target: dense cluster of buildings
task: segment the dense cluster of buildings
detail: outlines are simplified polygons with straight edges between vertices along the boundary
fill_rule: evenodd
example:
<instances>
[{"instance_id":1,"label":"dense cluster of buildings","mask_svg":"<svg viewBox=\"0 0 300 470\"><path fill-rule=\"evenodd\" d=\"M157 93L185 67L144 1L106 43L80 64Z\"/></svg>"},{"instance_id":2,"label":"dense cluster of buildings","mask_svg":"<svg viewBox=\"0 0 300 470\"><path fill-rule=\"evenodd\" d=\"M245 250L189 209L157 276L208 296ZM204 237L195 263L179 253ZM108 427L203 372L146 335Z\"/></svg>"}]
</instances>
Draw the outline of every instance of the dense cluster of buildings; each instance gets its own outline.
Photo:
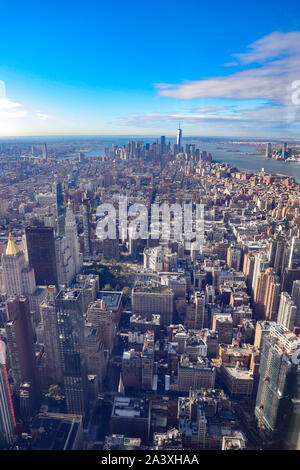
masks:
<instances>
[{"instance_id":1,"label":"dense cluster of buildings","mask_svg":"<svg viewBox=\"0 0 300 470\"><path fill-rule=\"evenodd\" d=\"M299 400L300 358L300 186L291 178L267 174L263 171L253 174L212 161L212 155L189 144L182 146L182 132L179 128L176 143L171 145L164 136L152 143L134 141L104 149L104 155L89 158L81 151L78 157L58 159L43 146L41 155L15 151L13 159L2 148L0 197L0 447L19 449L211 449L300 448ZM203 244L186 244L162 232L159 238L135 238L129 229L125 234L117 219L116 239L100 239L97 235L97 206L110 203L118 208L121 194L126 196L129 205L139 203L150 210L151 204L204 204ZM123 290L115 289L103 280L103 265L109 272L119 267L128 272L127 285Z\"/></svg>"}]
</instances>

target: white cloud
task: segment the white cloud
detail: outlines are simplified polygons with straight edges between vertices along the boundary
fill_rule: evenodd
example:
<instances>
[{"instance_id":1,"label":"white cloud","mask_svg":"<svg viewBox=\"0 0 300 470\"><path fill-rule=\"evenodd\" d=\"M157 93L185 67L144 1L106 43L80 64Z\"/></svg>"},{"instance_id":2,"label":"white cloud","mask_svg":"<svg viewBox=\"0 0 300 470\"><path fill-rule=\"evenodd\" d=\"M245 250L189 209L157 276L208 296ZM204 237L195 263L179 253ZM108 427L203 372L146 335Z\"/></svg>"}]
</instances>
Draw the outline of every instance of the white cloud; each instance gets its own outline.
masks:
<instances>
[{"instance_id":1,"label":"white cloud","mask_svg":"<svg viewBox=\"0 0 300 470\"><path fill-rule=\"evenodd\" d=\"M21 104L19 103L14 102L8 98L1 98L0 101L0 112L3 111L10 110L17 107L21 107Z\"/></svg>"},{"instance_id":2,"label":"white cloud","mask_svg":"<svg viewBox=\"0 0 300 470\"><path fill-rule=\"evenodd\" d=\"M19 118L26 116L28 113L26 110L22 109L17 109L15 108L20 108L23 106L19 103L15 102L8 98L1 98L0 101L0 118L6 118L10 119Z\"/></svg>"},{"instance_id":3,"label":"white cloud","mask_svg":"<svg viewBox=\"0 0 300 470\"><path fill-rule=\"evenodd\" d=\"M204 119L210 122L237 123L242 127L247 126L252 127L256 123L261 127L267 126L282 127L293 127L298 129L300 116L300 105L296 106L292 100L293 94L292 82L300 79L300 31L286 33L274 32L249 45L244 53L231 54L237 62L229 62L223 65L233 67L239 64L243 69L223 76L191 81L180 84L155 84L159 95L182 100L190 100L202 98L227 99L233 100L231 106L217 108L201 108L193 110L194 115L186 115L176 116L177 120L192 122L202 121ZM234 105L234 100L249 99L249 109L240 109ZM158 118L162 120L173 120L173 115L168 113ZM256 104L254 100L261 100ZM145 115L148 119L150 115Z\"/></svg>"},{"instance_id":4,"label":"white cloud","mask_svg":"<svg viewBox=\"0 0 300 470\"><path fill-rule=\"evenodd\" d=\"M182 84L171 84L155 85L159 90L159 95L184 100L200 98L219 98L242 99L265 99L280 103L285 103L290 98L289 89L292 81L300 77L300 32L288 33L279 33L275 32L255 42L249 46L250 51L240 54L233 54L242 64L264 63L263 65L257 66L233 73L225 76L186 82Z\"/></svg>"},{"instance_id":5,"label":"white cloud","mask_svg":"<svg viewBox=\"0 0 300 470\"><path fill-rule=\"evenodd\" d=\"M49 117L50 116L46 114L39 111L36 112L37 117L41 120L48 120Z\"/></svg>"},{"instance_id":6,"label":"white cloud","mask_svg":"<svg viewBox=\"0 0 300 470\"><path fill-rule=\"evenodd\" d=\"M14 111L10 112L0 111L0 118L12 118L12 119L16 118L20 118L24 117L29 113L25 110L22 110L18 111Z\"/></svg>"},{"instance_id":7,"label":"white cloud","mask_svg":"<svg viewBox=\"0 0 300 470\"><path fill-rule=\"evenodd\" d=\"M261 63L283 56L299 56L300 54L299 50L300 40L300 31L286 33L274 32L256 41L248 46L249 52L238 54L233 54L233 56L239 59L242 64L248 64L256 62Z\"/></svg>"}]
</instances>

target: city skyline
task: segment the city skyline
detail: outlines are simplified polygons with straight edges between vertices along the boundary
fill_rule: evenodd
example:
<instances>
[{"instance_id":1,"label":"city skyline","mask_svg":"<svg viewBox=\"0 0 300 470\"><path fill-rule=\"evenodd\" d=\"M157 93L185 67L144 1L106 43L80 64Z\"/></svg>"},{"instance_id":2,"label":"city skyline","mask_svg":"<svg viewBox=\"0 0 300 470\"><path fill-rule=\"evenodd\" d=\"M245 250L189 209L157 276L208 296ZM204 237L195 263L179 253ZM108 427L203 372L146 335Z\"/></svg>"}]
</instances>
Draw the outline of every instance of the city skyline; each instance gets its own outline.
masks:
<instances>
[{"instance_id":1,"label":"city skyline","mask_svg":"<svg viewBox=\"0 0 300 470\"><path fill-rule=\"evenodd\" d=\"M0 191L0 338L7 347L7 362L0 367L0 449L49 450L69 449L101 451L139 449L144 451L203 450L299 449L300 357L300 232L299 203L300 185L293 176L278 174L261 166L270 163L289 166L299 161L299 145L260 144L260 156L248 155L259 160L261 169L254 171L239 169L226 162L226 147L202 147L205 142L182 144L180 123L177 141L172 143L162 135L149 144L141 140L105 146L103 155L90 155L81 148L82 143L59 141L39 148L21 142L1 143L0 173L2 177ZM218 148L223 156L220 163L213 157Z\"/></svg>"},{"instance_id":2,"label":"city skyline","mask_svg":"<svg viewBox=\"0 0 300 470\"><path fill-rule=\"evenodd\" d=\"M297 137L299 129L299 105L298 101L300 19L298 2L289 0L283 8L280 2L246 2L237 9L234 1L207 5L190 0L183 10L181 2L159 4L156 0L147 5L132 0L126 7L120 0L112 6L91 1L82 9L70 7L66 1L62 6L56 2L47 10L35 1L35 8L30 8L17 1L18 15L13 14L10 5L3 5L3 16L6 20L0 35L3 46L0 73L0 136L85 135L137 135L174 134L179 120L186 136L194 136Z\"/></svg>"},{"instance_id":3,"label":"city skyline","mask_svg":"<svg viewBox=\"0 0 300 470\"><path fill-rule=\"evenodd\" d=\"M1 9L0 116L0 451L25 450L30 459L44 450L56 460L56 451L77 450L100 465L119 464L132 468L140 464L201 464L204 450L215 459L221 451L244 450L249 451L300 450L300 0L187 1L129 0L73 2L65 0L17 2L4 4Z\"/></svg>"}]
</instances>

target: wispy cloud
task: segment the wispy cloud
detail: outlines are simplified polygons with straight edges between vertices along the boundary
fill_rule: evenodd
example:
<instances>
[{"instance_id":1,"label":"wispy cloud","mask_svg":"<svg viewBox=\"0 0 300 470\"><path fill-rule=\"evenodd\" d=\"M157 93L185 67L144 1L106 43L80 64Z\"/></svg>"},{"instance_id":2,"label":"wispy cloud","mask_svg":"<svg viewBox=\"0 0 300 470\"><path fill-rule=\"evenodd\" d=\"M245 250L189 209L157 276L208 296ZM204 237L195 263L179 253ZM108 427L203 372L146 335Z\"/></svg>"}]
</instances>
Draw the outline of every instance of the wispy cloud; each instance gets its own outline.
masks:
<instances>
[{"instance_id":1,"label":"wispy cloud","mask_svg":"<svg viewBox=\"0 0 300 470\"><path fill-rule=\"evenodd\" d=\"M188 123L198 123L202 121L220 122L229 121L234 121L239 123L246 122L260 123L258 124L271 123L278 125L282 124L281 111L281 107L279 106L269 107L271 106L265 106L258 109L244 109L246 110L234 109L231 105L227 108L222 106L223 112L208 112L208 108L196 110L190 113L162 113L156 112L140 114L132 114L122 121L123 124L130 125L137 125L144 126L145 124L155 126L161 122L171 122L178 123L178 121Z\"/></svg>"},{"instance_id":2,"label":"wispy cloud","mask_svg":"<svg viewBox=\"0 0 300 470\"><path fill-rule=\"evenodd\" d=\"M5 118L18 118L26 116L29 113L24 109L19 109L23 106L19 103L15 102L8 98L0 98L0 117Z\"/></svg>"},{"instance_id":3,"label":"wispy cloud","mask_svg":"<svg viewBox=\"0 0 300 470\"><path fill-rule=\"evenodd\" d=\"M256 41L248 46L249 51L244 53L237 54L233 54L242 64L261 63L285 56L300 56L299 46L300 42L300 31L286 33L274 32Z\"/></svg>"},{"instance_id":4,"label":"wispy cloud","mask_svg":"<svg viewBox=\"0 0 300 470\"><path fill-rule=\"evenodd\" d=\"M184 100L200 98L219 98L242 99L263 99L272 100L275 102L286 102L286 96L292 81L300 77L300 32L286 33L281 33L275 32L248 46L249 51L232 55L238 60L241 65L254 65L253 67L224 76L192 81L181 84L164 84L160 88L159 84L154 85L159 89L159 95ZM226 65L233 65L232 62Z\"/></svg>"},{"instance_id":5,"label":"wispy cloud","mask_svg":"<svg viewBox=\"0 0 300 470\"><path fill-rule=\"evenodd\" d=\"M300 31L286 33L274 32L250 44L243 53L232 53L234 60L223 65L229 67L241 66L239 71L229 73L225 76L219 76L173 84L154 84L160 96L183 100L208 99L227 99L231 105L223 106L197 108L193 109L191 115L176 115L175 120L194 122L204 120L216 122L226 121L239 122L241 126L249 124L251 126L257 123L261 126L273 125L279 127L295 126L295 129L299 127L300 106L295 106L292 101L293 88L292 83L300 79ZM172 120L175 116L171 113L158 116L162 120ZM234 104L239 100L245 100L249 103L242 109ZM149 119L149 114L144 119Z\"/></svg>"},{"instance_id":6,"label":"wispy cloud","mask_svg":"<svg viewBox=\"0 0 300 470\"><path fill-rule=\"evenodd\" d=\"M37 110L36 115L40 120L44 120L44 121L49 119L49 115L41 112L39 110L38 112Z\"/></svg>"}]
</instances>

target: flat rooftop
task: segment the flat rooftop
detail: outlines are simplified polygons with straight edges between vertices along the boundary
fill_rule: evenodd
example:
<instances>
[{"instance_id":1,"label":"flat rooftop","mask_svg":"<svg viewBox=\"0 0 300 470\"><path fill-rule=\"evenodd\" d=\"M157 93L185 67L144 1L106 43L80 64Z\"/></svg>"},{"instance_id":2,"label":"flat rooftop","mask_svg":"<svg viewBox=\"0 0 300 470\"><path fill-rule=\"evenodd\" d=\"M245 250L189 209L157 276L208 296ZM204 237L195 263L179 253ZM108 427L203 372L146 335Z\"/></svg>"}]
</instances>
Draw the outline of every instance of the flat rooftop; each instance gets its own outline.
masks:
<instances>
[{"instance_id":1,"label":"flat rooftop","mask_svg":"<svg viewBox=\"0 0 300 470\"><path fill-rule=\"evenodd\" d=\"M98 294L98 299L102 299L110 310L115 310L119 309L120 304L122 296L122 292L106 291L100 291Z\"/></svg>"},{"instance_id":2,"label":"flat rooftop","mask_svg":"<svg viewBox=\"0 0 300 470\"><path fill-rule=\"evenodd\" d=\"M239 380L249 380L253 379L253 373L249 370L245 368L240 368L224 366L223 367L227 372L230 375Z\"/></svg>"},{"instance_id":3,"label":"flat rooftop","mask_svg":"<svg viewBox=\"0 0 300 470\"><path fill-rule=\"evenodd\" d=\"M81 416L76 416L72 415L70 416L63 414L39 414L34 420L32 424L32 430L34 435L32 445L32 449L51 450L71 450L73 446L82 418Z\"/></svg>"},{"instance_id":4,"label":"flat rooftop","mask_svg":"<svg viewBox=\"0 0 300 470\"><path fill-rule=\"evenodd\" d=\"M148 419L149 409L149 404L148 400L144 399L137 398L131 397L115 397L113 406L112 411L111 417L122 418Z\"/></svg>"},{"instance_id":5,"label":"flat rooftop","mask_svg":"<svg viewBox=\"0 0 300 470\"><path fill-rule=\"evenodd\" d=\"M81 293L79 290L70 288L68 289L64 289L59 292L57 296L57 299L64 300L77 300Z\"/></svg>"}]
</instances>

